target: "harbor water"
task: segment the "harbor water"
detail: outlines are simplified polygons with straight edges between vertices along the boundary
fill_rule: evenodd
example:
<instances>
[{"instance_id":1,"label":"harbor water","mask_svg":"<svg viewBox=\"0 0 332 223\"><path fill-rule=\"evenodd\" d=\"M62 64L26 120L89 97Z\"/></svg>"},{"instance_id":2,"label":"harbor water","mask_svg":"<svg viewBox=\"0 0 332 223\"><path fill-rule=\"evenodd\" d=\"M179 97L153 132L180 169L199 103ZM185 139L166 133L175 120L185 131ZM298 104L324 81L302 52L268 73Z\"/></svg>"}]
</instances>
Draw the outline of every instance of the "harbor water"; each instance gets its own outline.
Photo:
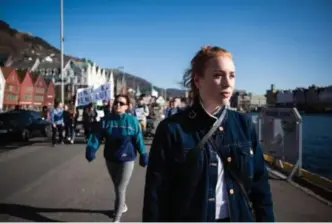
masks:
<instances>
[{"instance_id":1,"label":"harbor water","mask_svg":"<svg viewBox=\"0 0 332 223\"><path fill-rule=\"evenodd\" d=\"M302 141L303 155L303 162L302 167L307 170L314 173L318 174L327 178L332 179L332 163L331 165L332 157L332 115L302 115L303 122L302 129L302 135L303 143ZM257 113L252 113L251 116L257 116Z\"/></svg>"}]
</instances>

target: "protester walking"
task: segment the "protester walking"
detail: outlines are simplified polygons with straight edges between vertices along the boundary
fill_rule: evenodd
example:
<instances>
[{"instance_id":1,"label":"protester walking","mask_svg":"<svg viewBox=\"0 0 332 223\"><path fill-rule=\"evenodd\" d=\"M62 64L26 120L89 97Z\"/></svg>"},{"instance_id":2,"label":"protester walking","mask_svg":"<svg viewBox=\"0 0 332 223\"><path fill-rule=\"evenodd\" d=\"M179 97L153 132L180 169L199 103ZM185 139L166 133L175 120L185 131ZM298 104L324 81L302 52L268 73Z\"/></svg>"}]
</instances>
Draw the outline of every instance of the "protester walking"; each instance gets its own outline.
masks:
<instances>
[{"instance_id":1,"label":"protester walking","mask_svg":"<svg viewBox=\"0 0 332 223\"><path fill-rule=\"evenodd\" d=\"M136 116L139 122L140 127L143 133L143 135L145 134L147 125L147 118L149 115L149 109L147 105L144 102L143 98L139 98L141 99L138 102L138 104L135 110Z\"/></svg>"},{"instance_id":2,"label":"protester walking","mask_svg":"<svg viewBox=\"0 0 332 223\"><path fill-rule=\"evenodd\" d=\"M58 142L63 144L63 137L64 123L63 108L63 104L59 102L58 102L55 107L51 112L50 119L51 117L52 127L52 146L55 146L56 142L56 134L58 133L59 140L60 141Z\"/></svg>"},{"instance_id":3,"label":"protester walking","mask_svg":"<svg viewBox=\"0 0 332 223\"><path fill-rule=\"evenodd\" d=\"M65 105L64 107L63 118L64 116L64 121L65 137L68 142L72 144L74 143L76 133L75 124L75 108L71 108L70 110L68 105Z\"/></svg>"},{"instance_id":4,"label":"protester walking","mask_svg":"<svg viewBox=\"0 0 332 223\"><path fill-rule=\"evenodd\" d=\"M103 101L103 106L104 118L108 116L111 112L111 106L110 102L111 103L109 99L108 101L106 100Z\"/></svg>"},{"instance_id":5,"label":"protester walking","mask_svg":"<svg viewBox=\"0 0 332 223\"><path fill-rule=\"evenodd\" d=\"M45 119L46 120L50 120L50 114L49 110L47 106L43 106L42 109L41 113L41 117Z\"/></svg>"},{"instance_id":6,"label":"protester walking","mask_svg":"<svg viewBox=\"0 0 332 223\"><path fill-rule=\"evenodd\" d=\"M261 147L250 116L231 110L227 108L235 87L235 67L231 53L221 48L214 46L208 46L202 48L191 61L191 68L184 74L184 84L194 92L194 101L192 106L185 110L165 119L159 125L150 152L149 164L146 175L143 214L143 221L162 222L199 222L225 222L229 221L240 222L262 221L266 222L274 221L273 206L267 172Z\"/></svg>"},{"instance_id":7,"label":"protester walking","mask_svg":"<svg viewBox=\"0 0 332 223\"><path fill-rule=\"evenodd\" d=\"M100 131L94 132L90 135L86 149L86 158L89 162L95 159L95 154L99 147L103 138L105 139L104 157L106 160L106 164L110 175L114 185L116 197L115 203L114 222L119 222L122 214L128 210L125 200L126 200L126 190L134 168L134 162L138 152L140 156L139 163L144 168L147 164L148 158L142 134L137 119L132 115L127 113L129 103L129 99L127 95L117 95L113 104L112 113L104 119L103 119Z\"/></svg>"},{"instance_id":8,"label":"protester walking","mask_svg":"<svg viewBox=\"0 0 332 223\"><path fill-rule=\"evenodd\" d=\"M173 99L170 103L170 105L169 109L167 109L166 117L169 117L179 112L178 108L176 106L175 108L175 103Z\"/></svg>"},{"instance_id":9,"label":"protester walking","mask_svg":"<svg viewBox=\"0 0 332 223\"><path fill-rule=\"evenodd\" d=\"M84 128L85 140L88 140L89 136L92 132L93 131L95 126L96 126L97 118L97 112L96 112L94 107L92 103L86 107L84 108L83 115L83 124Z\"/></svg>"}]
</instances>

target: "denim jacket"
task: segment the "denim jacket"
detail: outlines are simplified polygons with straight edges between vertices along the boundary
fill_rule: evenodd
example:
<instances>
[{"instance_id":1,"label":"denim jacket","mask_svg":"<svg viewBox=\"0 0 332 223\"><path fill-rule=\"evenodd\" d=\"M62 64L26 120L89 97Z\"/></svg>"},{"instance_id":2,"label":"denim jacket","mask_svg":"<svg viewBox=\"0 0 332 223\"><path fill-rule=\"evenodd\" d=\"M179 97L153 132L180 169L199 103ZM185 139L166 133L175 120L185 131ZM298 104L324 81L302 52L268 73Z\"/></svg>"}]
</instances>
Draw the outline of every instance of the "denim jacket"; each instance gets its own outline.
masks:
<instances>
[{"instance_id":1,"label":"denim jacket","mask_svg":"<svg viewBox=\"0 0 332 223\"><path fill-rule=\"evenodd\" d=\"M138 151L140 155L145 156L146 150L142 134L139 127L136 117L126 113L121 115L117 115L112 113L105 117L102 121L99 131L95 131L90 135L86 149L86 154L87 158L91 161L95 158L95 154L99 147L103 138L105 139L104 156L106 160L114 162L122 162L131 161L135 160Z\"/></svg>"},{"instance_id":2,"label":"denim jacket","mask_svg":"<svg viewBox=\"0 0 332 223\"><path fill-rule=\"evenodd\" d=\"M253 209L254 216L239 186L226 167L224 171L224 180L228 193L228 200L229 214L231 221L274 221L272 198L262 150L256 136L255 129L249 116L229 109L221 126L211 138L218 147L217 152L208 142L201 150L193 149L212 126L215 120L206 113L199 103L195 103L193 106L164 120L159 124L150 152L149 164L146 176L143 213L143 221L167 222L172 221L184 222L189 221L197 221L212 222L216 220L215 213L215 190L218 177L218 169L217 154L222 152L223 156L228 158L222 161L227 162L241 179L250 198ZM221 110L217 115L221 115Z\"/></svg>"},{"instance_id":3,"label":"denim jacket","mask_svg":"<svg viewBox=\"0 0 332 223\"><path fill-rule=\"evenodd\" d=\"M63 114L64 110L59 108L54 108L51 112L50 118L52 123L58 125L63 125L64 123L64 119Z\"/></svg>"}]
</instances>

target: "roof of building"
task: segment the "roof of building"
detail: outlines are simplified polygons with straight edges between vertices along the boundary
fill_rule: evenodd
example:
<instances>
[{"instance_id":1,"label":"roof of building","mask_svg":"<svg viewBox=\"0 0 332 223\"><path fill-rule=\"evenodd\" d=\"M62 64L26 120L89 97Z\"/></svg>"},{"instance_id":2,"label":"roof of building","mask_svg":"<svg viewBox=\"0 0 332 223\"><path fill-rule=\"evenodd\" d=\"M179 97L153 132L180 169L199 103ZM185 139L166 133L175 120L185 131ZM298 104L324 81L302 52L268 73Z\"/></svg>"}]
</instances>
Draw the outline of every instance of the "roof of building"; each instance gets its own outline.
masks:
<instances>
[{"instance_id":1,"label":"roof of building","mask_svg":"<svg viewBox=\"0 0 332 223\"><path fill-rule=\"evenodd\" d=\"M23 82L28 72L28 71L23 69L20 69L16 70L18 77L18 78L21 84Z\"/></svg>"},{"instance_id":2,"label":"roof of building","mask_svg":"<svg viewBox=\"0 0 332 223\"><path fill-rule=\"evenodd\" d=\"M9 67L1 67L1 69L5 79L7 79L12 72L13 71L15 71L15 68Z\"/></svg>"},{"instance_id":3,"label":"roof of building","mask_svg":"<svg viewBox=\"0 0 332 223\"><path fill-rule=\"evenodd\" d=\"M34 85L40 76L42 77L42 75L40 75L37 73L31 73L30 71L30 75L33 83Z\"/></svg>"}]
</instances>

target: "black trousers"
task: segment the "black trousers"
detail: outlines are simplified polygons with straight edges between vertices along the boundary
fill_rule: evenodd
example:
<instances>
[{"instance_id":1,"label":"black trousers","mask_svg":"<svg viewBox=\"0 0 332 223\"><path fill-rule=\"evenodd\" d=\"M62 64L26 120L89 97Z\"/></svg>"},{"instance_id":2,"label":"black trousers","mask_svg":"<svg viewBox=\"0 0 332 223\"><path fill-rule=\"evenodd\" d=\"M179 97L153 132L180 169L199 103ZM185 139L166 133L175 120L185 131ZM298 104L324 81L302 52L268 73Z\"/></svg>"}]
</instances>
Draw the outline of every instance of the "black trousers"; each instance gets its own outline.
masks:
<instances>
[{"instance_id":1,"label":"black trousers","mask_svg":"<svg viewBox=\"0 0 332 223\"><path fill-rule=\"evenodd\" d=\"M92 127L91 123L87 123L89 124L85 124L84 127L84 131L85 139L88 140L89 136L90 135L92 131Z\"/></svg>"},{"instance_id":2,"label":"black trousers","mask_svg":"<svg viewBox=\"0 0 332 223\"><path fill-rule=\"evenodd\" d=\"M56 125L56 127L52 126L52 143L53 145L56 144L56 135L58 132L59 137L59 141L62 142L63 142L63 127L64 129L63 125Z\"/></svg>"},{"instance_id":3,"label":"black trousers","mask_svg":"<svg viewBox=\"0 0 332 223\"><path fill-rule=\"evenodd\" d=\"M73 133L76 127L75 126L73 122L68 122L67 124L66 122L64 127L65 133L65 138L71 138L75 137L73 135Z\"/></svg>"}]
</instances>

